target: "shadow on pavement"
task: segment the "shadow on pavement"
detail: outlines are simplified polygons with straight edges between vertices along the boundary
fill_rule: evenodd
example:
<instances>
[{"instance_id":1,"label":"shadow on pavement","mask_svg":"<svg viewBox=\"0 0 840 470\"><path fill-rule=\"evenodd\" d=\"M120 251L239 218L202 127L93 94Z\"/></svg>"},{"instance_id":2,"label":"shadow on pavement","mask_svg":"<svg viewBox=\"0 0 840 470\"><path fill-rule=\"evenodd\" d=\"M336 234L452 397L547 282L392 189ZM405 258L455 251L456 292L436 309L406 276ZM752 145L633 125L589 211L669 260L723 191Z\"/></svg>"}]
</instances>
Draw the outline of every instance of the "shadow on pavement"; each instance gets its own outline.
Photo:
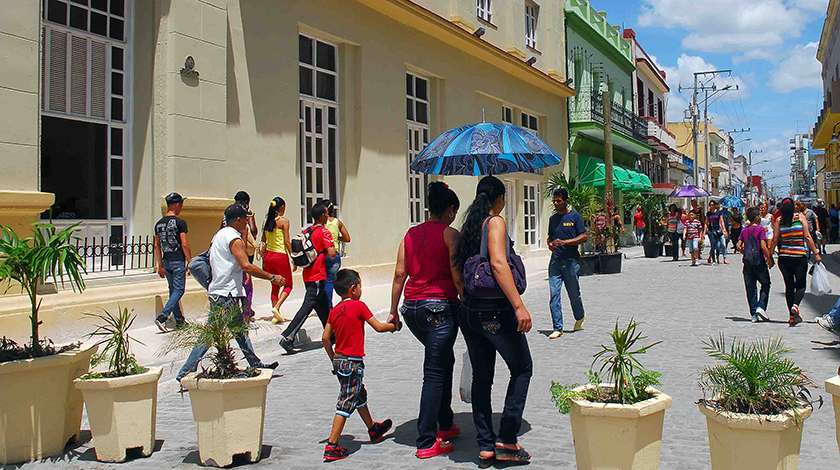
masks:
<instances>
[{"instance_id":1,"label":"shadow on pavement","mask_svg":"<svg viewBox=\"0 0 840 470\"><path fill-rule=\"evenodd\" d=\"M150 456L142 456L142 447L126 449L126 460L121 463L126 463L134 460L152 457ZM78 455L78 460L83 461L97 461L95 447L87 449L84 453ZM153 453L160 451L162 448L164 440L160 439L156 439L154 444Z\"/></svg>"},{"instance_id":2,"label":"shadow on pavement","mask_svg":"<svg viewBox=\"0 0 840 470\"><path fill-rule=\"evenodd\" d=\"M189 453L181 462L187 464L192 464L200 466L204 466L200 459L199 453L197 450ZM238 454L234 456L232 464L225 468L232 468L244 465L248 465L254 463L249 461L245 454ZM264 444L263 443L260 454L260 460L266 459L271 456L272 446Z\"/></svg>"},{"instance_id":3,"label":"shadow on pavement","mask_svg":"<svg viewBox=\"0 0 840 470\"><path fill-rule=\"evenodd\" d=\"M478 447L475 440L476 435L471 412L467 412L455 413L453 421L461 430L461 435L451 440L454 447L454 451L446 455L451 461L458 463L470 462L478 464ZM417 434L417 418L402 423L395 428L392 434L385 437L392 437L395 443L415 449ZM532 430L529 422L523 419L519 434L520 436ZM494 430L498 430L501 413L493 413ZM500 463L495 467L502 468Z\"/></svg>"},{"instance_id":4,"label":"shadow on pavement","mask_svg":"<svg viewBox=\"0 0 840 470\"><path fill-rule=\"evenodd\" d=\"M546 337L553 333L553 330L538 330L538 332ZM582 330L574 331L576 330L569 330L565 329L567 330L563 330L564 335L567 334L572 334L581 332Z\"/></svg>"},{"instance_id":5,"label":"shadow on pavement","mask_svg":"<svg viewBox=\"0 0 840 470\"><path fill-rule=\"evenodd\" d=\"M757 324L777 324L781 325L788 326L788 320L776 320L770 319L772 320L758 322ZM741 317L729 316L724 319L730 320L734 322L751 322L751 319L746 317Z\"/></svg>"}]
</instances>

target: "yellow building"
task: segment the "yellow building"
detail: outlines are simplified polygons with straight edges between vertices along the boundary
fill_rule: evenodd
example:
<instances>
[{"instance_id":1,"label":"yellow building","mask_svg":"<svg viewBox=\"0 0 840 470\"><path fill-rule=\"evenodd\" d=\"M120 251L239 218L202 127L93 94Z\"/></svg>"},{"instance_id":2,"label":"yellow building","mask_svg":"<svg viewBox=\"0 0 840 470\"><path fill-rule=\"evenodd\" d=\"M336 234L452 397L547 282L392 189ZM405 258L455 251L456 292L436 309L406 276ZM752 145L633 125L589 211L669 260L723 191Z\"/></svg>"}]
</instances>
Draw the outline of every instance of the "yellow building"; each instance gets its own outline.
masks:
<instances>
[{"instance_id":1,"label":"yellow building","mask_svg":"<svg viewBox=\"0 0 840 470\"><path fill-rule=\"evenodd\" d=\"M368 282L383 283L390 277L399 241L409 226L425 220L425 176L409 172L408 163L434 136L451 127L482 121L506 121L529 128L565 158L568 141L566 98L574 93L565 83L564 1L533 2L522 0L236 0L91 0L86 4L65 1L6 0L0 24L0 44L7 62L0 72L0 154L6 170L0 174L0 222L19 228L51 207L61 226L79 221L88 245L106 245L90 253L91 287L81 297L62 292L44 298L44 316L52 319L101 305L114 307L117 301L135 308L142 322L152 322L156 295L166 297L165 283L153 277L146 239L162 210L162 196L174 190L188 198L184 210L194 254L205 249L235 191L247 190L260 223L272 196L286 199L293 227L303 227L307 207L324 197L334 201L353 236L342 264L361 268ZM543 234L550 207L541 196L543 175L522 173L502 176L509 188L507 219L519 251L531 256L546 253ZM23 298L0 298L0 329L13 337L25 334ZM475 177L446 177L466 207L474 195ZM67 332L61 321L47 321L46 334ZM192 305L198 305L202 291L191 286ZM126 288L96 287L97 282L110 286L124 282Z\"/></svg>"},{"instance_id":2,"label":"yellow building","mask_svg":"<svg viewBox=\"0 0 840 470\"><path fill-rule=\"evenodd\" d=\"M827 182L825 172L833 172L840 171L840 163L838 159L840 155L840 142L837 138L840 119L840 53L838 33L840 29L840 0L830 0L817 52L817 58L822 65L822 74L824 97L822 109L814 128L812 148L826 150L824 160L824 167L818 166L818 172L817 183L819 196L825 199L827 205L840 204L840 185L835 181Z\"/></svg>"},{"instance_id":3,"label":"yellow building","mask_svg":"<svg viewBox=\"0 0 840 470\"><path fill-rule=\"evenodd\" d=\"M687 156L694 161L697 171L698 181L689 183L706 189L714 196L723 196L721 189L729 184L730 159L731 151L731 138L728 133L719 129L711 123L708 123L708 131L710 138L708 145L709 153L707 158L707 144L702 136L706 126L702 122L698 124L698 132L701 136L698 140L698 152L695 156L691 122L672 122L667 124L667 128L676 136L677 151ZM709 167L710 171L707 187L706 172Z\"/></svg>"}]
</instances>

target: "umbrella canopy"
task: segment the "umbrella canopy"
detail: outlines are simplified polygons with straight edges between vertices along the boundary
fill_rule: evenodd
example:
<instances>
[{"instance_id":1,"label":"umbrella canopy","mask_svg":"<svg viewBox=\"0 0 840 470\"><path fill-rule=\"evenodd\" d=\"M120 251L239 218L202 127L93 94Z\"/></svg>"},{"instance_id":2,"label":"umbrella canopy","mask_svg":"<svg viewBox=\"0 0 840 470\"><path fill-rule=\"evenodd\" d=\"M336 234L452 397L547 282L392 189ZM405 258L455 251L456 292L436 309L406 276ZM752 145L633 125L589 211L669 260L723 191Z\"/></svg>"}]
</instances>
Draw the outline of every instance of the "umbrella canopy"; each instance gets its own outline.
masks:
<instances>
[{"instance_id":1,"label":"umbrella canopy","mask_svg":"<svg viewBox=\"0 0 840 470\"><path fill-rule=\"evenodd\" d=\"M411 169L428 174L453 175L470 175L474 176L518 172L527 172L561 163L562 158L540 139L526 129L511 125L491 123L480 123L450 129L439 136L421 152L410 165Z\"/></svg>"},{"instance_id":2,"label":"umbrella canopy","mask_svg":"<svg viewBox=\"0 0 840 470\"><path fill-rule=\"evenodd\" d=\"M682 197L689 198L704 197L708 197L712 195L709 192L702 188L696 186L690 185L686 185L675 189L668 197Z\"/></svg>"},{"instance_id":3,"label":"umbrella canopy","mask_svg":"<svg viewBox=\"0 0 840 470\"><path fill-rule=\"evenodd\" d=\"M743 208L744 204L742 200L738 197L729 195L724 197L720 199L719 203L725 207L736 208Z\"/></svg>"}]
</instances>

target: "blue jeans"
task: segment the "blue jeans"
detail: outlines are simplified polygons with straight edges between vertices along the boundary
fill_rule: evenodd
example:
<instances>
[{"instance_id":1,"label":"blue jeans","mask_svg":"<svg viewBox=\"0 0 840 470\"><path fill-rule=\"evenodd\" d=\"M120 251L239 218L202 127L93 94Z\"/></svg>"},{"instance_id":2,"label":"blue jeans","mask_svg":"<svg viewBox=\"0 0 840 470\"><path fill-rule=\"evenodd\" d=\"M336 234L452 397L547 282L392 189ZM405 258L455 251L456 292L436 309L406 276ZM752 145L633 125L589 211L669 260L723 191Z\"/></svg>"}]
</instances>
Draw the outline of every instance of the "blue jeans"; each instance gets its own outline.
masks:
<instances>
[{"instance_id":1,"label":"blue jeans","mask_svg":"<svg viewBox=\"0 0 840 470\"><path fill-rule=\"evenodd\" d=\"M220 312L236 309L241 313L243 308L244 297L223 297L216 295L209 295L210 315ZM179 382L187 373L195 372L202 357L206 354L210 347L205 345L198 345L193 348L185 363L179 371L176 378ZM255 367L262 365L261 360L256 356L246 330L246 332L237 335L235 339L250 366ZM242 319L241 314L238 318Z\"/></svg>"},{"instance_id":2,"label":"blue jeans","mask_svg":"<svg viewBox=\"0 0 840 470\"><path fill-rule=\"evenodd\" d=\"M425 347L423 371L423 381L417 425L418 433L416 444L417 449L428 449L435 443L438 430L450 430L453 424L453 412L451 406L453 371L455 360L453 348L458 332L457 317L457 305L444 300L405 301L402 308L403 317L411 332Z\"/></svg>"},{"instance_id":3,"label":"blue jeans","mask_svg":"<svg viewBox=\"0 0 840 470\"><path fill-rule=\"evenodd\" d=\"M184 321L184 316L180 309L179 303L185 292L185 288L187 267L184 261L163 260L163 264L169 292L169 297L165 305L159 315L168 318L170 314L174 314L176 320Z\"/></svg>"},{"instance_id":4,"label":"blue jeans","mask_svg":"<svg viewBox=\"0 0 840 470\"><path fill-rule=\"evenodd\" d=\"M708 234L710 241L710 257L713 262L717 263L721 255L721 250L726 249L723 245L723 236L722 232L715 232L709 231ZM724 259L726 254L723 254Z\"/></svg>"},{"instance_id":5,"label":"blue jeans","mask_svg":"<svg viewBox=\"0 0 840 470\"><path fill-rule=\"evenodd\" d=\"M569 296L575 320L580 320L584 318L585 313L581 295L578 274L580 267L578 260L570 258L560 258L556 256L552 256L549 265L550 307L553 323L553 327L554 331L563 331L563 322L561 292L564 282Z\"/></svg>"},{"instance_id":6,"label":"blue jeans","mask_svg":"<svg viewBox=\"0 0 840 470\"><path fill-rule=\"evenodd\" d=\"M641 245L643 243L644 239L644 227L636 227L635 230L637 241L637 245Z\"/></svg>"},{"instance_id":7,"label":"blue jeans","mask_svg":"<svg viewBox=\"0 0 840 470\"><path fill-rule=\"evenodd\" d=\"M332 309L333 305L333 279L335 275L341 268L341 256L338 254L333 258L326 257L325 261L325 265L327 273L326 286L325 288L329 303L329 308Z\"/></svg>"},{"instance_id":8,"label":"blue jeans","mask_svg":"<svg viewBox=\"0 0 840 470\"><path fill-rule=\"evenodd\" d=\"M755 316L756 309L759 307L766 312L768 303L769 295L771 284L770 274L767 265L763 263L757 266L744 263L743 270L743 276L745 284L747 298L751 316ZM757 281L760 285L760 295L757 291Z\"/></svg>"},{"instance_id":9,"label":"blue jeans","mask_svg":"<svg viewBox=\"0 0 840 470\"><path fill-rule=\"evenodd\" d=\"M524 408L533 371L533 364L526 335L517 331L518 323L514 314L514 310L507 299L473 299L466 296L459 312L458 322L466 342L473 371L472 384L472 409L477 441L480 451L493 451L496 443L515 444L521 427ZM501 355L510 372L510 379L507 387L498 436L493 432L491 395L497 351Z\"/></svg>"}]
</instances>

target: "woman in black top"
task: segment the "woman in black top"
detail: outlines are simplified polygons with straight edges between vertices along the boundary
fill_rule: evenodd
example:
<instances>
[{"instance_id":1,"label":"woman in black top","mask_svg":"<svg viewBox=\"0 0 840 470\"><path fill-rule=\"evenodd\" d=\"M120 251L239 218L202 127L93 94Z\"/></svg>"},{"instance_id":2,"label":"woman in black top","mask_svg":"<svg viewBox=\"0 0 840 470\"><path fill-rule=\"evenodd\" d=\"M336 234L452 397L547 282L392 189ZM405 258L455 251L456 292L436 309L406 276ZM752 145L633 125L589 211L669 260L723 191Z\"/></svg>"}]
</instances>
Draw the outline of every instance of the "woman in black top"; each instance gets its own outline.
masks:
<instances>
[{"instance_id":1,"label":"woman in black top","mask_svg":"<svg viewBox=\"0 0 840 470\"><path fill-rule=\"evenodd\" d=\"M504 219L499 216L505 208L505 185L496 177L486 176L479 182L475 199L467 211L460 238L456 259L458 269L463 273L465 261L481 251L482 233L486 224L489 228L487 243L493 274L506 297L498 299L474 298L464 293L459 318L459 324L467 345L473 370L472 389L472 410L479 448L479 467L488 468L495 460L526 462L532 457L516 441L522 421L522 416L532 374L533 364L525 333L531 330L531 317L518 292L506 256L506 244L510 244ZM491 394L497 352L501 355L511 373L498 435L493 432Z\"/></svg>"}]
</instances>

